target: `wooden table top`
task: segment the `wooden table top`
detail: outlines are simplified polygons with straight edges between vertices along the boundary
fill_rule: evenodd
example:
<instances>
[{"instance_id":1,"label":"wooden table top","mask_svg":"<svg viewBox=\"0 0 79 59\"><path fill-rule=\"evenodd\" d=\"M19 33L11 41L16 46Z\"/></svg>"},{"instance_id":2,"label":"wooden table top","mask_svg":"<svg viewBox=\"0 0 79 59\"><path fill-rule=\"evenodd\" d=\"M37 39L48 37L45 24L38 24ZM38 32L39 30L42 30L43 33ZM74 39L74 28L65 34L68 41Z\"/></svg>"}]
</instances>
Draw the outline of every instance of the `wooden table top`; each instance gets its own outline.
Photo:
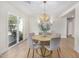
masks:
<instances>
[{"instance_id":1,"label":"wooden table top","mask_svg":"<svg viewBox=\"0 0 79 59\"><path fill-rule=\"evenodd\" d=\"M56 38L54 36L50 35L42 36L44 35L36 35L32 36L33 41L34 40L43 41L49 41L53 38Z\"/></svg>"}]
</instances>

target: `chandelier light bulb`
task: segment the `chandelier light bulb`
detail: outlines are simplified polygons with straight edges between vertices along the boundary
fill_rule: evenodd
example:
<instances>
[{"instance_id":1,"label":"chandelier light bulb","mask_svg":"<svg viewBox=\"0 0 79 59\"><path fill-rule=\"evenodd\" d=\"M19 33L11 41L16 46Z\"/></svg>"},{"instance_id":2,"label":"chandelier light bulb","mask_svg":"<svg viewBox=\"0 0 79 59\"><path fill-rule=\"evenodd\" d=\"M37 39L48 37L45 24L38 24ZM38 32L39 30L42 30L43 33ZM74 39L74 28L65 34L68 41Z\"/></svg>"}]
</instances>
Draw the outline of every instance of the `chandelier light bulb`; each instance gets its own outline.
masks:
<instances>
[{"instance_id":1,"label":"chandelier light bulb","mask_svg":"<svg viewBox=\"0 0 79 59\"><path fill-rule=\"evenodd\" d=\"M38 20L38 23L40 23L40 20Z\"/></svg>"}]
</instances>

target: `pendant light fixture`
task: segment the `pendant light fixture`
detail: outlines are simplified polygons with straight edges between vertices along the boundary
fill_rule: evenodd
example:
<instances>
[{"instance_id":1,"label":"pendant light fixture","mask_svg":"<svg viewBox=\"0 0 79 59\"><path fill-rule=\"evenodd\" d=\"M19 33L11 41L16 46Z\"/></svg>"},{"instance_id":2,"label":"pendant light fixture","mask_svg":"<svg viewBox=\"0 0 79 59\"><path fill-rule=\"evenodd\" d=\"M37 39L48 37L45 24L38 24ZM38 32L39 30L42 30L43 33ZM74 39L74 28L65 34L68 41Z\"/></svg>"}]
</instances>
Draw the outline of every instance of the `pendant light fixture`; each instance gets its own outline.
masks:
<instances>
[{"instance_id":1,"label":"pendant light fixture","mask_svg":"<svg viewBox=\"0 0 79 59\"><path fill-rule=\"evenodd\" d=\"M44 14L40 15L40 21L43 22L47 22L49 19L49 17L47 13L46 12L46 5L47 1L43 1L43 5L44 9L43 8L43 13Z\"/></svg>"}]
</instances>

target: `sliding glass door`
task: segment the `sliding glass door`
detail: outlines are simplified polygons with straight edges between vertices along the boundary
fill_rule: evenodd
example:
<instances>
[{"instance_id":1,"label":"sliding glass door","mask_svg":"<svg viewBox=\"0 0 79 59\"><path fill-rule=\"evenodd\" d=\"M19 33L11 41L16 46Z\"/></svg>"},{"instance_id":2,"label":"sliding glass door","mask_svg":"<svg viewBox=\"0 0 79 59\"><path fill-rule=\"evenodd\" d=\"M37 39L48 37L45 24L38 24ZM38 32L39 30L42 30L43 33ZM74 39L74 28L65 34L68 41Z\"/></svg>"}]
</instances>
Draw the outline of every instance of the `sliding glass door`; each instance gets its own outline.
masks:
<instances>
[{"instance_id":1,"label":"sliding glass door","mask_svg":"<svg viewBox=\"0 0 79 59\"><path fill-rule=\"evenodd\" d=\"M19 42L23 40L23 22L22 18L17 16L11 15L9 15L8 24L8 36L9 42L9 46L13 46L13 45L18 43Z\"/></svg>"}]
</instances>

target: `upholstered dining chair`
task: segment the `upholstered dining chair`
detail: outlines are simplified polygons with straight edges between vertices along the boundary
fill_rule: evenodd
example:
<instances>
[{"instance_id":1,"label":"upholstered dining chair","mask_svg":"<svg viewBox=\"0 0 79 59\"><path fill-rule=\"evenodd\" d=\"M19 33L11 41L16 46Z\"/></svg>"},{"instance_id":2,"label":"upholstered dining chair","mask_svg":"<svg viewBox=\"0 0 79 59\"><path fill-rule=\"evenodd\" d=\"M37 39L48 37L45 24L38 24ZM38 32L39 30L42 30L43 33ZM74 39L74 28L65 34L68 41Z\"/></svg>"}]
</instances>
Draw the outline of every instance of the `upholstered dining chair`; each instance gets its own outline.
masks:
<instances>
[{"instance_id":1,"label":"upholstered dining chair","mask_svg":"<svg viewBox=\"0 0 79 59\"><path fill-rule=\"evenodd\" d=\"M39 35L42 35L42 32L39 32Z\"/></svg>"},{"instance_id":2,"label":"upholstered dining chair","mask_svg":"<svg viewBox=\"0 0 79 59\"><path fill-rule=\"evenodd\" d=\"M50 44L45 46L46 49L51 52L52 55L53 50L57 50L59 58L60 56L59 51L61 51L60 48L60 42L61 38L59 36L58 38L54 38L50 40Z\"/></svg>"},{"instance_id":3,"label":"upholstered dining chair","mask_svg":"<svg viewBox=\"0 0 79 59\"><path fill-rule=\"evenodd\" d=\"M29 46L29 48L27 56L28 58L30 51L30 49L33 49L33 53L32 57L34 57L34 50L40 48L41 46L33 41L32 36L35 34L30 33L28 36L27 42Z\"/></svg>"}]
</instances>

